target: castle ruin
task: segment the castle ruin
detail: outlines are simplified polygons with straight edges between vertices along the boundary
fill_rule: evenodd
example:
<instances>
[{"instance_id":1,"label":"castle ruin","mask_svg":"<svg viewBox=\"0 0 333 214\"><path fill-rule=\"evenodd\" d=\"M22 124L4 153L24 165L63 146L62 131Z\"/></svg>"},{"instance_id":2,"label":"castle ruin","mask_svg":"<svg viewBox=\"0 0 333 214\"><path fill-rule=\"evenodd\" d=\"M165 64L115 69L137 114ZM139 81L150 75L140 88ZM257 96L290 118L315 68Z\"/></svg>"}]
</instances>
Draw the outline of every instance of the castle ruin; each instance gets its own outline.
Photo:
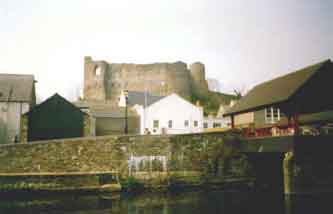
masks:
<instances>
[{"instance_id":1,"label":"castle ruin","mask_svg":"<svg viewBox=\"0 0 333 214\"><path fill-rule=\"evenodd\" d=\"M185 98L190 99L193 93L208 93L208 85L206 80L204 64L198 62L191 64L189 68L184 62L166 63L143 64L113 63L109 63L105 61L96 61L88 56L84 58L84 99L88 101L109 101L114 104L117 100L119 95L122 90L139 91L146 91L151 94L155 95L164 96L168 95L172 93L177 93Z\"/></svg>"}]
</instances>

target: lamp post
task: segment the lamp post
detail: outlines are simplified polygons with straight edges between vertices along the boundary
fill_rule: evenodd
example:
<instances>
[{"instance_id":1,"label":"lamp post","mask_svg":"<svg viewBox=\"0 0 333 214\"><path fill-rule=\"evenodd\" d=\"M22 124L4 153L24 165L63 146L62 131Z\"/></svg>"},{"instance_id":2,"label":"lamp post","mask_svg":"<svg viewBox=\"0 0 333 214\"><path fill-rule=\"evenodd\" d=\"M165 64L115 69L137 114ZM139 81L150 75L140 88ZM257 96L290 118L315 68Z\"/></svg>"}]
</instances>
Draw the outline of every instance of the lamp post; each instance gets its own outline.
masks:
<instances>
[{"instance_id":1,"label":"lamp post","mask_svg":"<svg viewBox=\"0 0 333 214\"><path fill-rule=\"evenodd\" d=\"M125 101L125 124L124 133L127 134L128 134L128 91L126 90L124 91Z\"/></svg>"}]
</instances>

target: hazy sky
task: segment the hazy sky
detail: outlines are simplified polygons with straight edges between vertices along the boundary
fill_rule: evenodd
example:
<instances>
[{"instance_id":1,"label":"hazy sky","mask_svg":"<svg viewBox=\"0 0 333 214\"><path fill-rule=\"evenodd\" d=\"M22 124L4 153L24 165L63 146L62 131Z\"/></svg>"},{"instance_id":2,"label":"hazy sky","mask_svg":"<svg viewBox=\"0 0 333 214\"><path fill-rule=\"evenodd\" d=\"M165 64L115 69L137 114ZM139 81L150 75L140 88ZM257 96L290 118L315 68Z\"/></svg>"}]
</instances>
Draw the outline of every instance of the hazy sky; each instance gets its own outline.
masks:
<instances>
[{"instance_id":1,"label":"hazy sky","mask_svg":"<svg viewBox=\"0 0 333 214\"><path fill-rule=\"evenodd\" d=\"M38 81L37 93L44 99L53 93L57 92L72 100L83 80L83 57L89 55L96 59L102 59L111 62L130 62L139 63L183 61L189 63L200 61L206 65L206 73L208 77L215 78L221 82L225 91L231 91L235 88L250 88L256 84L291 71L328 58L333 58L333 0L233 0L227 1L217 0L77 0L0 0L0 73L33 73Z\"/></svg>"}]
</instances>

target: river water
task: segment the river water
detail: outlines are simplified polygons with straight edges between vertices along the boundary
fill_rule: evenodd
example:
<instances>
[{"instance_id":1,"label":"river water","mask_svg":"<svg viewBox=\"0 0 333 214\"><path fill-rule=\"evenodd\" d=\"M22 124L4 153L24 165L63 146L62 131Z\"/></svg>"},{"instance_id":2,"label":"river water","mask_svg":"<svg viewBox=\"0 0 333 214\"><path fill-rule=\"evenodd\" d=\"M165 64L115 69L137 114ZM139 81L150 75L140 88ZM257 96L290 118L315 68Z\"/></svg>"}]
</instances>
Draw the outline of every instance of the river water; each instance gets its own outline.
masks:
<instances>
[{"instance_id":1,"label":"river water","mask_svg":"<svg viewBox=\"0 0 333 214\"><path fill-rule=\"evenodd\" d=\"M190 191L178 193L148 193L131 196L127 195L113 196L78 195L74 196L60 196L54 197L47 196L37 197L27 196L23 197L19 196L11 197L1 196L0 203L0 214L37 214L41 213L56 214L140 214L221 214L244 214L248 213L259 214L304 214L311 213L315 214L328 213L333 213L333 194L310 195L304 196L296 196L285 198L280 195L268 193L248 192L211 190L207 191Z\"/></svg>"}]
</instances>

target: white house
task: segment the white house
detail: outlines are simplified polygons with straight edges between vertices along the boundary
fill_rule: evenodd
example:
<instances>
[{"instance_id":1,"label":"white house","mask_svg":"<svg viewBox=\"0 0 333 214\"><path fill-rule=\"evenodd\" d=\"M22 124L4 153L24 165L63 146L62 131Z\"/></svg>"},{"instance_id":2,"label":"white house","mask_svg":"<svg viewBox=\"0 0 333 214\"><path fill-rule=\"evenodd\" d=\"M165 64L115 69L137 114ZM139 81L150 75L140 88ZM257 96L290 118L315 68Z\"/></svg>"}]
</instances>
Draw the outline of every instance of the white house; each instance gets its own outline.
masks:
<instances>
[{"instance_id":1,"label":"white house","mask_svg":"<svg viewBox=\"0 0 333 214\"><path fill-rule=\"evenodd\" d=\"M0 74L0 143L10 143L20 140L20 135L21 115L29 111L32 106L35 105L36 99L35 95L34 76L32 75L3 74Z\"/></svg>"},{"instance_id":2,"label":"white house","mask_svg":"<svg viewBox=\"0 0 333 214\"><path fill-rule=\"evenodd\" d=\"M128 103L133 105L133 107L137 112L140 117L140 133L145 135L148 131L152 134L171 134L194 133L203 131L203 111L202 107L196 106L174 93L168 96L163 97L159 97L148 95L144 95L144 101L138 101L138 105L133 103L133 98L131 101L131 92L129 92ZM123 99L121 97L120 101Z\"/></svg>"},{"instance_id":3,"label":"white house","mask_svg":"<svg viewBox=\"0 0 333 214\"><path fill-rule=\"evenodd\" d=\"M228 126L225 120L222 117L218 117L211 115L206 116L208 117L204 117L203 127L205 130L215 128L227 128Z\"/></svg>"},{"instance_id":4,"label":"white house","mask_svg":"<svg viewBox=\"0 0 333 214\"><path fill-rule=\"evenodd\" d=\"M220 105L219 109L216 116L210 115L209 115L206 117L204 117L204 122L203 126L205 131L212 130L216 128L231 128L231 118L229 117L223 117L223 114L237 102L235 100L231 100L229 104L227 105Z\"/></svg>"}]
</instances>

